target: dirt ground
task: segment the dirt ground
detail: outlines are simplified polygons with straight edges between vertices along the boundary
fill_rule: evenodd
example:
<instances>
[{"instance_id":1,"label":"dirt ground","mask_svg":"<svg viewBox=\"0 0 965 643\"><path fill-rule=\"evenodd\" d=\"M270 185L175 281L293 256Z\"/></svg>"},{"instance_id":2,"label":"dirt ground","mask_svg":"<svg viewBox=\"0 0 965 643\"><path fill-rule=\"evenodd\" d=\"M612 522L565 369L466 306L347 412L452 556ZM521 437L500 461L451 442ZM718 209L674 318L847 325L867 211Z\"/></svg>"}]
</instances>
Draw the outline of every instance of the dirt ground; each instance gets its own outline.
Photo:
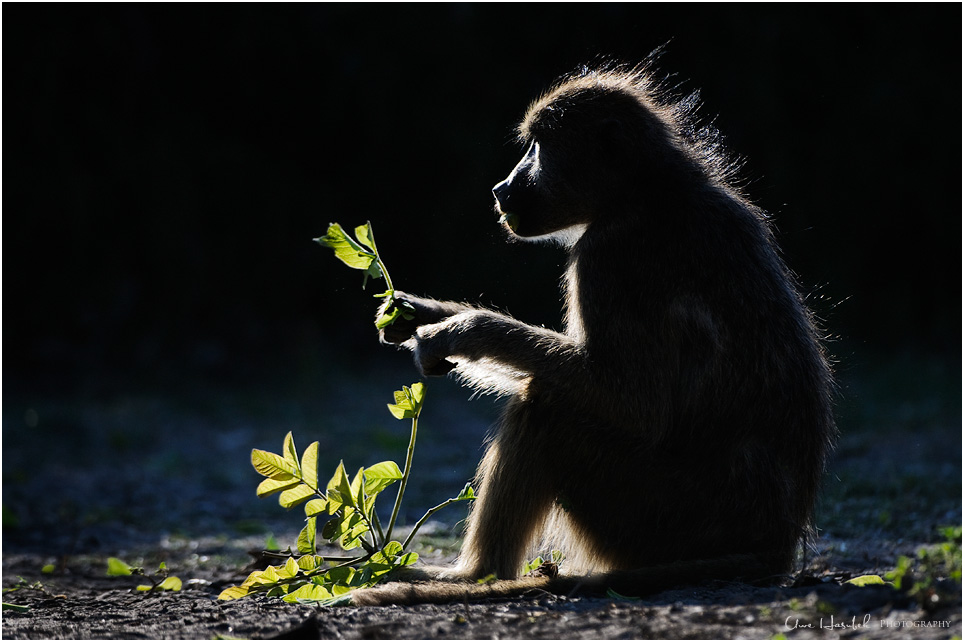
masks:
<instances>
[{"instance_id":1,"label":"dirt ground","mask_svg":"<svg viewBox=\"0 0 965 643\"><path fill-rule=\"evenodd\" d=\"M165 553L169 567L186 577L183 591L148 594L134 591L134 578L105 578L103 561L76 559L63 571L41 579L41 586L16 590L5 598L29 607L29 611L3 611L3 638L164 639L265 638L386 639L580 639L693 638L708 639L833 638L944 639L962 636L960 584L943 584L938 604L926 611L898 590L882 587L856 587L838 584L839 576L828 574L804 587L764 588L733 584L720 584L669 591L641 600L557 596L545 594L511 600L464 604L366 608L289 605L278 600L259 597L226 602L215 599L221 589L242 580L237 568L199 562L207 556ZM16 585L17 577L34 578L42 561L33 556L13 556L4 560L4 588Z\"/></svg>"},{"instance_id":2,"label":"dirt ground","mask_svg":"<svg viewBox=\"0 0 965 643\"><path fill-rule=\"evenodd\" d=\"M300 517L253 495L259 477L247 465L251 447L279 450L284 433L293 429L298 446L322 439L322 470L344 458L347 466L403 457L407 430L395 435L381 416L369 417L360 405L336 411L329 400L305 408L303 392L255 397L226 393L222 397L96 396L79 401L59 398L4 400L2 581L5 602L19 607L3 609L2 636L9 639L105 639L336 638L438 639L801 638L947 639L962 637L961 581L943 580L949 569L925 563L919 550L941 544L938 527L962 524L960 376L940 363L909 365L892 362L845 382L841 414L842 435L817 515L819 534L796 586L762 587L721 583L678 589L636 600L539 594L507 600L434 606L366 608L293 605L260 597L218 602L219 591L244 579L251 551L263 549L270 534L284 549L300 529ZM458 490L470 475L492 415L489 402L467 402L455 384L434 384L420 430L415 467L402 519L411 525L425 507ZM110 555L152 571L162 562L184 582L182 591L146 594L133 589L142 579L105 575ZM426 529L416 549L424 561L443 562L454 557L462 514L454 510ZM884 574L897 566L900 555L914 558L915 578L924 582L927 591L917 598L890 586L858 587L842 582L863 574ZM378 379L346 382L330 394L335 398L375 400L366 406L378 408L395 385ZM37 431L12 431L21 421Z\"/></svg>"}]
</instances>

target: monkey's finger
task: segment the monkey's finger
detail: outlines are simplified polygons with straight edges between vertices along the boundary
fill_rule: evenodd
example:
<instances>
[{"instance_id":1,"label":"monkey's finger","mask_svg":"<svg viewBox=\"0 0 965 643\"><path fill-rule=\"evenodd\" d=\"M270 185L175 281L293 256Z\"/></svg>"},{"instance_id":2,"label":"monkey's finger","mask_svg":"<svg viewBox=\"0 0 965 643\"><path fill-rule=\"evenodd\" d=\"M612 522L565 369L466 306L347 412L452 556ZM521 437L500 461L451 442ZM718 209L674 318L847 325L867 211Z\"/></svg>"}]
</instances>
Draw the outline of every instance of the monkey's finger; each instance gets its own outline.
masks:
<instances>
[{"instance_id":1,"label":"monkey's finger","mask_svg":"<svg viewBox=\"0 0 965 643\"><path fill-rule=\"evenodd\" d=\"M415 331L415 327L396 323L385 328L380 331L380 342L388 344L400 344L406 341L412 337Z\"/></svg>"},{"instance_id":2,"label":"monkey's finger","mask_svg":"<svg viewBox=\"0 0 965 643\"><path fill-rule=\"evenodd\" d=\"M445 376L457 365L445 359L441 359L433 364L421 364L421 370L424 376L431 377Z\"/></svg>"}]
</instances>

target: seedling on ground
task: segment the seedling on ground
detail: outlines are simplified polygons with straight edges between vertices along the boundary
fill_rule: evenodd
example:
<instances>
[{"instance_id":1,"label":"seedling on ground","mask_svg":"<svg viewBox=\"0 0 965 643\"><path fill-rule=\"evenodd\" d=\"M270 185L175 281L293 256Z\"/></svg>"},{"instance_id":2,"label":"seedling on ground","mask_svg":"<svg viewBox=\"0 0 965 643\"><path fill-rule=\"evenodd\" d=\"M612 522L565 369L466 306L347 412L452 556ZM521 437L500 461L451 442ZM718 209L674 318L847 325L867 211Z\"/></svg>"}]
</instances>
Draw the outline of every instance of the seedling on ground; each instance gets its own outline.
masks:
<instances>
[{"instance_id":1,"label":"seedling on ground","mask_svg":"<svg viewBox=\"0 0 965 643\"><path fill-rule=\"evenodd\" d=\"M182 583L178 577L168 575L166 563L161 562L155 574L146 574L143 568L129 565L117 558L111 557L108 561L107 576L140 576L146 578L151 584L141 584L136 587L137 591L151 592L158 591L181 591Z\"/></svg>"},{"instance_id":2,"label":"seedling on ground","mask_svg":"<svg viewBox=\"0 0 965 643\"><path fill-rule=\"evenodd\" d=\"M391 460L360 468L351 478L342 461L326 484L320 485L317 474L318 442L312 442L299 457L291 432L285 436L281 454L255 449L251 453L252 466L264 477L256 492L262 498L278 493L279 504L287 509L304 504L305 524L297 539L297 551L288 550L285 562L251 574L241 585L224 590L218 598L228 600L258 593L281 597L288 602L348 603L350 591L377 584L394 570L414 563L419 555L408 549L416 533L432 515L451 504L475 499L473 488L468 483L458 495L428 510L414 526L403 541L394 538L396 522L411 468L425 388L421 382L394 392L394 403L386 405L395 418L411 420L410 438L404 470ZM399 486L389 522L384 526L376 510L376 500L379 494L397 482ZM345 556L321 556L318 552L319 539L350 553Z\"/></svg>"},{"instance_id":3,"label":"seedling on ground","mask_svg":"<svg viewBox=\"0 0 965 643\"><path fill-rule=\"evenodd\" d=\"M915 558L900 556L895 569L885 574L885 578L889 580L897 589L905 591L927 610L936 608L945 601L947 593L942 587L945 582L959 585L959 593L962 580L962 526L949 526L939 528L939 532L944 540L941 544L920 548Z\"/></svg>"}]
</instances>

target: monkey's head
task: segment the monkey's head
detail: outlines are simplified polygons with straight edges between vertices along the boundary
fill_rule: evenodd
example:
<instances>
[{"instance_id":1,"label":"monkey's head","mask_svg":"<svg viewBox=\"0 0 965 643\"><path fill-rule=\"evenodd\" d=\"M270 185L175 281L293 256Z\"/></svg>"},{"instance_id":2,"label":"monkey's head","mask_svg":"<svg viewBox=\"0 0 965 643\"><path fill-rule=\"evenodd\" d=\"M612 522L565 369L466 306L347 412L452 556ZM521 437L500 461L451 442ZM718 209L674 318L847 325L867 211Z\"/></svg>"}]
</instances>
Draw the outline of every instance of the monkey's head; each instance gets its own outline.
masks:
<instances>
[{"instance_id":1,"label":"monkey's head","mask_svg":"<svg viewBox=\"0 0 965 643\"><path fill-rule=\"evenodd\" d=\"M686 120L680 117L696 102L661 104L656 97L659 92L643 68L585 70L564 78L531 105L518 128L519 139L527 151L508 177L493 188L497 212L502 215L501 222L515 235L526 238L549 237L607 217L616 217L646 209L646 203L669 192L677 184L692 185L693 171L701 166L692 146L681 133Z\"/></svg>"}]
</instances>

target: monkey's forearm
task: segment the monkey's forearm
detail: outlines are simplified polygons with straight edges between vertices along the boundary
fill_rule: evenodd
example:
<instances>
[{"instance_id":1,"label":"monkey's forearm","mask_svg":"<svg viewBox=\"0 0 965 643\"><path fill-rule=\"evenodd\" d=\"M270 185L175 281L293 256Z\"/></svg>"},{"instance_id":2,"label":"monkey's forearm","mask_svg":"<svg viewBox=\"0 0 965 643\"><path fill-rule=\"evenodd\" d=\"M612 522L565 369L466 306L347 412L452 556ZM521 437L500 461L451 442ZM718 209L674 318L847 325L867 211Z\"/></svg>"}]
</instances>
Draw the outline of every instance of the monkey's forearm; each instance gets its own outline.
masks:
<instances>
[{"instance_id":1,"label":"monkey's forearm","mask_svg":"<svg viewBox=\"0 0 965 643\"><path fill-rule=\"evenodd\" d=\"M414 305L417 311L417 318L421 325L437 323L445 319L461 313L473 310L471 306L464 303L449 301L440 301L432 299L421 298L406 294L403 299Z\"/></svg>"}]
</instances>

